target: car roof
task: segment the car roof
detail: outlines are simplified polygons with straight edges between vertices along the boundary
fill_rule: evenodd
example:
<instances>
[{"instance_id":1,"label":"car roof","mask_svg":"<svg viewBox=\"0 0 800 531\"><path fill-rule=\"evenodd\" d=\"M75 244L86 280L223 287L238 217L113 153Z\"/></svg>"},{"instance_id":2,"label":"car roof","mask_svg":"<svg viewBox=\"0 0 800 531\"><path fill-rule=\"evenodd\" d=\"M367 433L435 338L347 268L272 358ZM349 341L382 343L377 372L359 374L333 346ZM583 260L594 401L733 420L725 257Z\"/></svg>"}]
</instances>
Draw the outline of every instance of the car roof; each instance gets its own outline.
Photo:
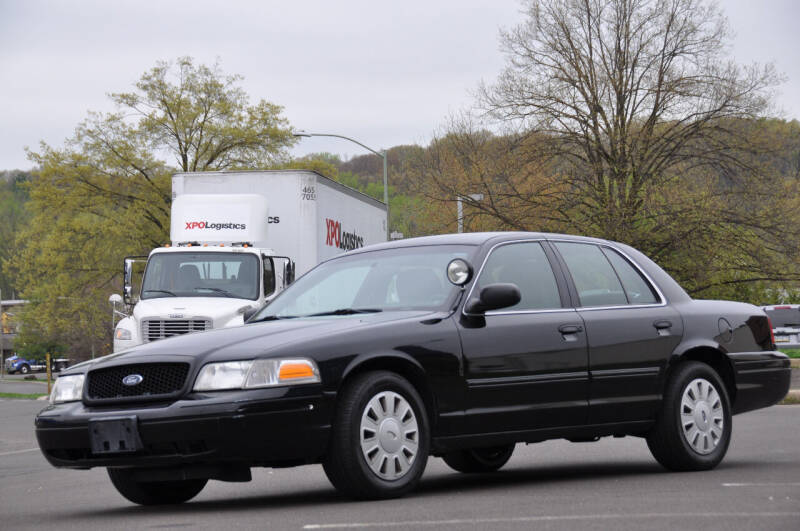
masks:
<instances>
[{"instance_id":1,"label":"car roof","mask_svg":"<svg viewBox=\"0 0 800 531\"><path fill-rule=\"evenodd\" d=\"M609 241L596 238L563 234L535 232L511 231L504 232L478 232L447 234L418 237L398 240L370 245L350 252L349 254L382 249L398 248L433 245L482 245L490 241L524 240L529 239L569 240L599 243L614 243Z\"/></svg>"}]
</instances>

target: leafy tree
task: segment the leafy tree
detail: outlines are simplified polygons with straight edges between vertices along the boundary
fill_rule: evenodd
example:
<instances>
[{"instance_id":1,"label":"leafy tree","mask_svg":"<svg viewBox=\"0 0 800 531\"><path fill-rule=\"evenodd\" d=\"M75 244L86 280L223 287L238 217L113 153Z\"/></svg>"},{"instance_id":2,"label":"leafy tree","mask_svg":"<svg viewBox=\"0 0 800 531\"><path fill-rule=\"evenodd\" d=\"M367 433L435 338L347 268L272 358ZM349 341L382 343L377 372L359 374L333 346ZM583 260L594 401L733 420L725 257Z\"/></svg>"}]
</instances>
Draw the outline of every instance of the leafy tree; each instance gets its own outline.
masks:
<instances>
[{"instance_id":1,"label":"leafy tree","mask_svg":"<svg viewBox=\"0 0 800 531\"><path fill-rule=\"evenodd\" d=\"M15 241L17 233L28 223L28 214L24 206L27 199L27 192L24 184L32 177L29 173L18 170L0 172L0 290L4 299L16 298L18 290L13 278L6 270L4 263L14 252Z\"/></svg>"},{"instance_id":2,"label":"leafy tree","mask_svg":"<svg viewBox=\"0 0 800 531\"><path fill-rule=\"evenodd\" d=\"M288 159L287 148L295 141L280 107L263 100L253 104L238 83L242 78L223 74L219 66L196 65L191 58L182 58L173 63L161 63L141 76L132 92L111 94L118 111L110 113L91 113L61 148L43 144L28 156L39 168L28 186L30 223L17 237L18 250L5 264L15 273L19 290L33 302L26 307L22 315L25 333L85 350L106 351L110 342L110 313L106 297L120 287L122 257L144 253L168 240L171 187L170 175L176 171L202 171L268 167Z\"/></svg>"}]
</instances>

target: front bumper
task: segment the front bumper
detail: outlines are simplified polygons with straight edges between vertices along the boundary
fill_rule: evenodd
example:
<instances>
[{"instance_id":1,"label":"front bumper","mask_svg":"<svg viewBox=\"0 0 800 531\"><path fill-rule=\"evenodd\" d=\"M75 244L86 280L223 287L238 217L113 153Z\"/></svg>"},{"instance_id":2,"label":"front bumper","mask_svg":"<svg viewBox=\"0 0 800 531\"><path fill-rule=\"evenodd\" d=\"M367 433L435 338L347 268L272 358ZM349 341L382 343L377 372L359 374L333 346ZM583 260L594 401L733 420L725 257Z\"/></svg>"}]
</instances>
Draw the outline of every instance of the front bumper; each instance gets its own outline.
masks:
<instances>
[{"instance_id":1,"label":"front bumper","mask_svg":"<svg viewBox=\"0 0 800 531\"><path fill-rule=\"evenodd\" d=\"M791 379L791 369L789 357L780 352L757 352L753 353L729 353L734 365L736 382L736 395L733 407L733 414L742 413L774 405L783 399L789 391Z\"/></svg>"},{"instance_id":2,"label":"front bumper","mask_svg":"<svg viewBox=\"0 0 800 531\"><path fill-rule=\"evenodd\" d=\"M80 402L58 404L44 409L35 419L37 441L46 459L54 466L81 469L96 467L176 467L195 464L227 464L247 466L276 466L318 461L327 449L331 422L334 396L321 390L321 385L207 393L193 393L179 400L166 404L130 404L118 406L89 407ZM142 448L133 453L93 454L88 425L90 420L97 421L121 416L135 416Z\"/></svg>"}]
</instances>

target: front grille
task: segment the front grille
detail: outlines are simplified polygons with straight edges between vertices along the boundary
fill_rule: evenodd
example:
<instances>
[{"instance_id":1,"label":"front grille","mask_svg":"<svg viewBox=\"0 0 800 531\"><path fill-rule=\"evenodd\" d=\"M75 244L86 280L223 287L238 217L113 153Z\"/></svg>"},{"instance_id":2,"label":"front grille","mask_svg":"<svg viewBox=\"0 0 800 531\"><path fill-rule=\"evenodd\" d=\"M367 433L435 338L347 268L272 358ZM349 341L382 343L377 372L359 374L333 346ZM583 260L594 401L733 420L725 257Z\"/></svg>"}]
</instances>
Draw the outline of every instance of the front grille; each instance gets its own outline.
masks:
<instances>
[{"instance_id":1,"label":"front grille","mask_svg":"<svg viewBox=\"0 0 800 531\"><path fill-rule=\"evenodd\" d=\"M100 400L130 398L151 398L166 397L178 393L183 387L187 377L189 369L189 363L147 363L121 366L94 370L88 373L87 397L91 400ZM135 385L124 385L122 380L131 375L141 375L141 382Z\"/></svg>"},{"instance_id":2,"label":"front grille","mask_svg":"<svg viewBox=\"0 0 800 531\"><path fill-rule=\"evenodd\" d=\"M169 337L197 331L203 331L211 328L211 321L207 319L177 320L146 319L142 321L142 337L145 342L153 341Z\"/></svg>"}]
</instances>

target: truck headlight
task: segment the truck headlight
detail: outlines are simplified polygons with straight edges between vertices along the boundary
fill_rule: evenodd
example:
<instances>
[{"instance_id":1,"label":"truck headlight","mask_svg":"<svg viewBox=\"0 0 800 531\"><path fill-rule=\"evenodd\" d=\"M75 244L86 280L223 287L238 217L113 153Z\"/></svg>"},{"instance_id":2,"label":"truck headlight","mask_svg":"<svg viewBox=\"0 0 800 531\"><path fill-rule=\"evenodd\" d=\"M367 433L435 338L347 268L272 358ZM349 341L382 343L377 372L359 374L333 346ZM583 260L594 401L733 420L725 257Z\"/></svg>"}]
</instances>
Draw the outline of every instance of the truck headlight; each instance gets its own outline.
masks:
<instances>
[{"instance_id":1,"label":"truck headlight","mask_svg":"<svg viewBox=\"0 0 800 531\"><path fill-rule=\"evenodd\" d=\"M80 400L82 396L82 392L85 378L85 375L80 374L78 375L61 376L57 379L52 390L49 401L53 404Z\"/></svg>"},{"instance_id":2,"label":"truck headlight","mask_svg":"<svg viewBox=\"0 0 800 531\"><path fill-rule=\"evenodd\" d=\"M115 339L120 340L131 340L132 336L131 331L127 329L121 328L117 328L115 331Z\"/></svg>"},{"instance_id":3,"label":"truck headlight","mask_svg":"<svg viewBox=\"0 0 800 531\"><path fill-rule=\"evenodd\" d=\"M194 391L208 391L228 389L248 389L295 384L320 383L319 371L314 361L306 358L297 359L270 359L214 363L208 364L203 367L195 380Z\"/></svg>"}]
</instances>

